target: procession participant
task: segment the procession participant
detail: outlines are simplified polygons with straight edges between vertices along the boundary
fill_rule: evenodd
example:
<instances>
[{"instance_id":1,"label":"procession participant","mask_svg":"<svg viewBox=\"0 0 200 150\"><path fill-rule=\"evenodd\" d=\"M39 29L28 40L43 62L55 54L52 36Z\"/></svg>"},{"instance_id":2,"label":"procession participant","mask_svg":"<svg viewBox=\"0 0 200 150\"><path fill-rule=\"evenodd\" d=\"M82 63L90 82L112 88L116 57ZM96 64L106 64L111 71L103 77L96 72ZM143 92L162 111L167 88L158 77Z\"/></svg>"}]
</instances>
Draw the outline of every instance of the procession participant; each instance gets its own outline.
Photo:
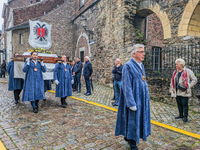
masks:
<instances>
[{"instance_id":1,"label":"procession participant","mask_svg":"<svg viewBox=\"0 0 200 150\"><path fill-rule=\"evenodd\" d=\"M23 88L23 79L19 78L14 78L14 61L10 61L8 64L7 69L7 71L9 75L9 79L8 90L11 91L13 90L14 92L15 105L16 103L17 105L20 98L19 96L21 92L21 91ZM14 56L15 58L18 54L19 56L19 53L15 53Z\"/></svg>"},{"instance_id":2,"label":"procession participant","mask_svg":"<svg viewBox=\"0 0 200 150\"><path fill-rule=\"evenodd\" d=\"M139 145L139 139L141 138L145 141L146 141L148 136L151 135L151 130L150 107L150 101L148 88L146 80L145 71L142 62L143 61L145 56L144 45L140 44L137 44L133 46L132 57L124 66L122 72L122 82L120 95L118 112L117 117L115 133L116 136L121 135L123 135L125 140L127 140L131 148L131 150L136 150L138 149L136 143L136 141Z\"/></svg>"},{"instance_id":3,"label":"procession participant","mask_svg":"<svg viewBox=\"0 0 200 150\"><path fill-rule=\"evenodd\" d=\"M78 94L79 93L81 92L81 79L80 81L81 77L82 66L82 62L81 62L79 57L76 57L76 63L74 67L74 70L73 75L76 79L76 87L75 92L76 90ZM79 86L79 91L78 89Z\"/></svg>"},{"instance_id":4,"label":"procession participant","mask_svg":"<svg viewBox=\"0 0 200 150\"><path fill-rule=\"evenodd\" d=\"M89 60L89 57L87 56L85 56L84 60L85 58L85 65L83 70L83 74L85 79L86 87L86 91L87 89L86 93L83 94L87 96L91 95L90 80L90 78L93 72L92 66Z\"/></svg>"},{"instance_id":5,"label":"procession participant","mask_svg":"<svg viewBox=\"0 0 200 150\"><path fill-rule=\"evenodd\" d=\"M72 74L71 67L67 62L66 59L66 55L62 55L62 60L65 62L61 63L57 63L54 70L54 80L56 84L56 95L54 96L62 98L61 99L61 107L66 108L67 103L65 102L67 101L65 101L68 96L72 96L72 89L71 87L74 81L73 78Z\"/></svg>"},{"instance_id":6,"label":"procession participant","mask_svg":"<svg viewBox=\"0 0 200 150\"><path fill-rule=\"evenodd\" d=\"M52 90L51 84L51 80L44 80L44 92L46 93L47 90ZM45 99L42 100L45 101L46 101L46 97Z\"/></svg>"},{"instance_id":7,"label":"procession participant","mask_svg":"<svg viewBox=\"0 0 200 150\"><path fill-rule=\"evenodd\" d=\"M22 69L25 74L26 72L25 76L23 92L22 101L30 101L33 109L33 112L36 113L38 112L38 106L39 100L41 100L45 99L44 86L44 82L42 72L46 72L46 68L43 62L44 61L40 62L37 61L38 53L36 52L32 52L31 55L31 57L27 58L26 62L25 63L24 68Z\"/></svg>"}]
</instances>

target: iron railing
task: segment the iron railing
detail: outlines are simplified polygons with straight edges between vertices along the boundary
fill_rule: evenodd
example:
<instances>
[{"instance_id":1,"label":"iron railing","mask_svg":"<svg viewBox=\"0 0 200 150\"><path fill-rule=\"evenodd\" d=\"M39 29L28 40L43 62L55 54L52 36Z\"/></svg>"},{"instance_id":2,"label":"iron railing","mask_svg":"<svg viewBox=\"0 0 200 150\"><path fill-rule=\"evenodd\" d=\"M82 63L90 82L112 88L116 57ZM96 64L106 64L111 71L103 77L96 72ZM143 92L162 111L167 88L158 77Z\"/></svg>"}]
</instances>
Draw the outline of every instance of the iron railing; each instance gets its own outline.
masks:
<instances>
[{"instance_id":1,"label":"iron railing","mask_svg":"<svg viewBox=\"0 0 200 150\"><path fill-rule=\"evenodd\" d=\"M143 63L145 67L146 76L153 77L159 76L160 77L171 77L173 72L174 71L176 67L175 62L176 59L181 58L185 60L186 66L186 67L190 69L194 72L196 76L200 75L200 43L193 43L189 44L175 46L172 46L160 48L158 47L154 47L150 50L146 50L146 54L145 59Z\"/></svg>"}]
</instances>

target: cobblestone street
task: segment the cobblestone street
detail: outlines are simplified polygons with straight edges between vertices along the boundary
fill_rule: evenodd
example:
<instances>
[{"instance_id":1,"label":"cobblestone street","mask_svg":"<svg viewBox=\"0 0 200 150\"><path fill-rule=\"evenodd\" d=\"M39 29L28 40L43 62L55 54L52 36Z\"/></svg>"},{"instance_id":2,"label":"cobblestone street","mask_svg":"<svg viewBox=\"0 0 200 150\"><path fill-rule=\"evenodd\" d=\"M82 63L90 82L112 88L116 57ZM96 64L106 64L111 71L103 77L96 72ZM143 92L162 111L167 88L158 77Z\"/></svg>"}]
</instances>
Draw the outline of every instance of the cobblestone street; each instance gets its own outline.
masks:
<instances>
[{"instance_id":1,"label":"cobblestone street","mask_svg":"<svg viewBox=\"0 0 200 150\"><path fill-rule=\"evenodd\" d=\"M7 92L8 85L4 83L0 83L0 91L1 89L0 98L0 114L0 136L1 140L7 149L13 150L18 149L22 150L31 149L37 150L48 149L64 149L69 150L73 149L82 150L98 150L102 149L107 150L121 150L119 149L129 150L129 146L127 142L124 141L122 136L114 136L116 117L117 113L113 111L93 105L69 98L67 98L68 105L66 109L60 107L60 100L56 98L53 93L46 93L47 101L40 101L39 106L39 114L33 114L30 103L23 103L21 102L17 105L14 104L13 96L13 92ZM165 149L179 149L186 150L193 149L195 150L200 149L200 140L154 125L152 125L152 134L145 143L142 141L138 146L140 150L143 149L147 150L156 149L164 150ZM151 112L152 120L158 121L169 125L199 134L200 130L199 125L199 114L190 112L190 120L188 124L183 124L182 121L175 121L174 117L177 111L176 107L156 102L151 101ZM74 92L73 96L109 106L111 106L111 99L113 95L113 89L102 85L94 84L94 90L92 95L87 97L82 95L85 91L84 86L82 88L82 93L80 94Z\"/></svg>"}]
</instances>

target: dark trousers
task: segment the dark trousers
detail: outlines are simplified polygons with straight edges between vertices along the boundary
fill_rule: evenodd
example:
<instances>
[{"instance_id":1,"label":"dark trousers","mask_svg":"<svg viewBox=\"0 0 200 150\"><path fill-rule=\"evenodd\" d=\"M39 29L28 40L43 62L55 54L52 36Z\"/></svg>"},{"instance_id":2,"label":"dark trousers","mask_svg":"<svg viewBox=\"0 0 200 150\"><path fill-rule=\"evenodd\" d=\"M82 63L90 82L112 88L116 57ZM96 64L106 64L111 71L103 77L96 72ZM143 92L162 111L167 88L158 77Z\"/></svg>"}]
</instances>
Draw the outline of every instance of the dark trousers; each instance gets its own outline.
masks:
<instances>
[{"instance_id":1,"label":"dark trousers","mask_svg":"<svg viewBox=\"0 0 200 150\"><path fill-rule=\"evenodd\" d=\"M81 72L80 74L76 74L75 76L76 80L76 89L77 91L79 86L79 91L81 91L81 79L80 81L81 77Z\"/></svg>"},{"instance_id":2,"label":"dark trousers","mask_svg":"<svg viewBox=\"0 0 200 150\"><path fill-rule=\"evenodd\" d=\"M74 78L74 84L72 84L73 91L74 90L78 89L76 87L77 81L75 76Z\"/></svg>"},{"instance_id":3,"label":"dark trousers","mask_svg":"<svg viewBox=\"0 0 200 150\"><path fill-rule=\"evenodd\" d=\"M130 139L129 141L128 139L128 142L130 146L131 150L138 150L136 143L136 141Z\"/></svg>"},{"instance_id":4,"label":"dark trousers","mask_svg":"<svg viewBox=\"0 0 200 150\"><path fill-rule=\"evenodd\" d=\"M38 108L38 106L39 100L34 100L36 101L31 101L32 108Z\"/></svg>"},{"instance_id":5,"label":"dark trousers","mask_svg":"<svg viewBox=\"0 0 200 150\"><path fill-rule=\"evenodd\" d=\"M177 96L176 99L178 105L179 115L181 117L186 117L187 119L188 115L188 97ZM184 116L183 114L184 112Z\"/></svg>"},{"instance_id":6,"label":"dark trousers","mask_svg":"<svg viewBox=\"0 0 200 150\"><path fill-rule=\"evenodd\" d=\"M5 78L5 72L2 72L1 75L2 78Z\"/></svg>"},{"instance_id":7,"label":"dark trousers","mask_svg":"<svg viewBox=\"0 0 200 150\"><path fill-rule=\"evenodd\" d=\"M19 100L19 96L22 90L20 89L16 89L18 90L14 90L14 97L15 101L18 101Z\"/></svg>"},{"instance_id":8,"label":"dark trousers","mask_svg":"<svg viewBox=\"0 0 200 150\"><path fill-rule=\"evenodd\" d=\"M61 97L61 105L67 104L66 103L66 98L68 97Z\"/></svg>"},{"instance_id":9,"label":"dark trousers","mask_svg":"<svg viewBox=\"0 0 200 150\"><path fill-rule=\"evenodd\" d=\"M90 79L90 77L88 76L84 76L85 80L87 93L90 93L91 94Z\"/></svg>"}]
</instances>

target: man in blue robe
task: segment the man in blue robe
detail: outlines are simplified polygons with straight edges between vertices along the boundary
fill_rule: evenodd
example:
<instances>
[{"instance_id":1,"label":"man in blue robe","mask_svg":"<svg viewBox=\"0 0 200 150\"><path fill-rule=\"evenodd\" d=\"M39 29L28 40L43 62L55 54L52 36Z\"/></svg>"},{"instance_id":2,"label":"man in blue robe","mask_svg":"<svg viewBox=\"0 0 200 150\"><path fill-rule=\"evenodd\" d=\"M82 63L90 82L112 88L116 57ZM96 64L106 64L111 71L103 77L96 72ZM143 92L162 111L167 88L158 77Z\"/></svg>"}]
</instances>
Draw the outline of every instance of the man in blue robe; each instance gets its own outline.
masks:
<instances>
[{"instance_id":1,"label":"man in blue robe","mask_svg":"<svg viewBox=\"0 0 200 150\"><path fill-rule=\"evenodd\" d=\"M73 75L76 80L76 87L75 92L76 90L78 94L79 93L81 92L81 78L82 66L82 62L81 62L79 57L76 58L76 63L74 67L74 68L73 72L74 70ZM79 86L79 90L78 88Z\"/></svg>"},{"instance_id":2,"label":"man in blue robe","mask_svg":"<svg viewBox=\"0 0 200 150\"><path fill-rule=\"evenodd\" d=\"M115 133L116 136L121 135L123 135L125 140L130 144L131 150L136 150L138 149L136 143L136 142L139 143L139 139L141 138L145 141L150 134L151 136L151 131L150 108L150 104L149 93L147 84L146 79L144 67L142 63L142 60L143 62L145 56L144 45L140 44L137 44L133 46L132 56L131 60L126 63L123 68L122 75L122 81L120 97L117 117Z\"/></svg>"},{"instance_id":3,"label":"man in blue robe","mask_svg":"<svg viewBox=\"0 0 200 150\"><path fill-rule=\"evenodd\" d=\"M46 93L47 90L52 90L51 84L51 80L44 80L44 92ZM42 100L45 101L46 101L46 97L45 99Z\"/></svg>"},{"instance_id":4,"label":"man in blue robe","mask_svg":"<svg viewBox=\"0 0 200 150\"><path fill-rule=\"evenodd\" d=\"M71 65L67 63L66 59L66 55L62 55L62 57L63 63L57 63L54 70L54 80L56 84L56 95L54 96L62 98L61 99L61 107L66 108L67 103L65 102L67 101L65 101L68 96L72 96L72 88L71 83L72 85L74 81L73 78L71 69Z\"/></svg>"},{"instance_id":5,"label":"man in blue robe","mask_svg":"<svg viewBox=\"0 0 200 150\"><path fill-rule=\"evenodd\" d=\"M85 63L83 73L85 79L86 87L86 91L87 89L86 93L83 93L87 96L91 95L90 80L90 78L93 72L92 66L89 60L89 57L87 56L85 56Z\"/></svg>"},{"instance_id":6,"label":"man in blue robe","mask_svg":"<svg viewBox=\"0 0 200 150\"><path fill-rule=\"evenodd\" d=\"M25 74L24 86L23 91L22 101L30 101L33 109L33 112L36 113L38 112L38 106L39 100L41 100L45 99L44 86L44 82L42 72L46 72L46 68L43 62L44 61L40 62L37 61L38 53L36 52L32 52L31 55L31 57L27 58L23 69L22 70Z\"/></svg>"},{"instance_id":7,"label":"man in blue robe","mask_svg":"<svg viewBox=\"0 0 200 150\"><path fill-rule=\"evenodd\" d=\"M8 90L10 91L14 91L14 94L15 104L18 104L19 98L20 100L19 94L20 96L21 91L23 88L23 79L19 78L14 78L14 61L11 60L8 64L7 69L7 71L9 75L9 79ZM15 53L14 56L15 58L18 54L19 56L19 53Z\"/></svg>"}]
</instances>

